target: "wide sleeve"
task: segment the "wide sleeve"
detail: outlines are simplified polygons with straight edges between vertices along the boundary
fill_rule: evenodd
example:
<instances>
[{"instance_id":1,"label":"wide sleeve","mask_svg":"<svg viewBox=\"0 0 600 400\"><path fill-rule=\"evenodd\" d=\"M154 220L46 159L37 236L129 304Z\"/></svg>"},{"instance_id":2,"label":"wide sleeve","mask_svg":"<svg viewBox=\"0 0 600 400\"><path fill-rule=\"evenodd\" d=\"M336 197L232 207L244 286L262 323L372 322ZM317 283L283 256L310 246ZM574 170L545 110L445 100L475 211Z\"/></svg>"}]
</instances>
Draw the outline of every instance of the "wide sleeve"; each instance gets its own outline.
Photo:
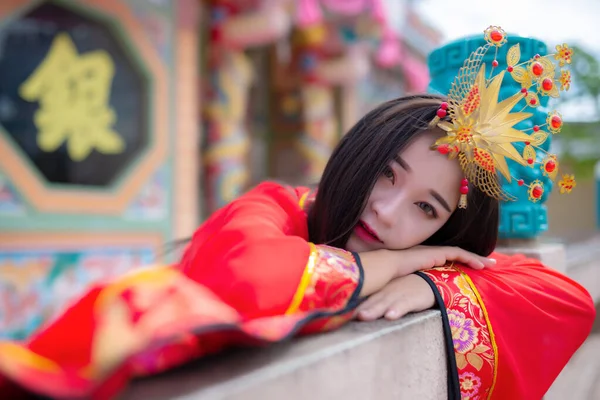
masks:
<instances>
[{"instance_id":1,"label":"wide sleeve","mask_svg":"<svg viewBox=\"0 0 600 400\"><path fill-rule=\"evenodd\" d=\"M347 306L350 300L355 301L362 282L362 270L357 254L308 242L307 216L301 205L307 194L306 188L293 188L266 181L217 212L196 231L179 265L185 275L209 288L226 303L235 309L246 319L285 314L310 309L328 309Z\"/></svg>"},{"instance_id":2,"label":"wide sleeve","mask_svg":"<svg viewBox=\"0 0 600 400\"><path fill-rule=\"evenodd\" d=\"M139 269L109 282L98 283L24 343L0 342L0 394L13 389L15 396L29 392L53 398L110 398L117 394L131 377L152 374L167 370L195 358L214 353L233 345L264 345L284 340L295 335L334 329L352 318L352 311L357 304L363 278L359 256L345 250L310 243L307 238L306 216L301 205L307 191L269 183L259 186L216 213L197 230L179 264Z\"/></svg>"},{"instance_id":3,"label":"wide sleeve","mask_svg":"<svg viewBox=\"0 0 600 400\"><path fill-rule=\"evenodd\" d=\"M449 398L532 399L541 399L574 353L589 335L595 316L594 304L588 292L579 284L556 271L546 267L536 260L518 256L507 256L495 253L491 256L497 259L497 266L478 271L456 265L434 269L419 273L433 288L443 317L445 335L449 353Z\"/></svg>"}]
</instances>

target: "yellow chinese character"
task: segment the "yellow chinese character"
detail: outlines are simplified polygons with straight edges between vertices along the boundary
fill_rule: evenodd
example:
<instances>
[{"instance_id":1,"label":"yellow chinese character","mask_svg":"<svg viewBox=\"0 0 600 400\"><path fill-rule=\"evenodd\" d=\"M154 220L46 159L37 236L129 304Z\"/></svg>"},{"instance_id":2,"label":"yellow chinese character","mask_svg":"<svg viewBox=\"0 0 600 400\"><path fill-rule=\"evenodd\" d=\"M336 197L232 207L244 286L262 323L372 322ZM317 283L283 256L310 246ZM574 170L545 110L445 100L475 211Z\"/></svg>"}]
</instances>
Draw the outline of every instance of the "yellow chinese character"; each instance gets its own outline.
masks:
<instances>
[{"instance_id":1,"label":"yellow chinese character","mask_svg":"<svg viewBox=\"0 0 600 400\"><path fill-rule=\"evenodd\" d=\"M99 152L107 154L117 154L123 152L125 145L123 139L111 128L117 119L115 113L109 105L110 88L114 74L114 64L109 54L102 50L95 51L80 55L70 37L65 33L61 33L55 38L49 51L44 60L26 81L20 86L19 91L22 98L28 101L39 101L39 107L34 116L34 122L38 130L37 143L42 150L48 152L54 151L66 141L69 156L75 161L82 161L95 149Z\"/></svg>"}]
</instances>

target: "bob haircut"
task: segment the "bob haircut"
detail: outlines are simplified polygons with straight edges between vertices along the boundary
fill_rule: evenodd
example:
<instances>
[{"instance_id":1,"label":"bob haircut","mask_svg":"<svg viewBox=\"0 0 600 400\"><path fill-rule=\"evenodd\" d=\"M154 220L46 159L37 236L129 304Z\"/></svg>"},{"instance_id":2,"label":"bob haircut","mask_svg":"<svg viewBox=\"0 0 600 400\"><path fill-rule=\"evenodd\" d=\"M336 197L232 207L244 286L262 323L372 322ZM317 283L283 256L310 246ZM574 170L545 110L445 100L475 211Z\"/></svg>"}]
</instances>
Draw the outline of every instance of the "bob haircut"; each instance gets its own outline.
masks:
<instances>
[{"instance_id":1,"label":"bob haircut","mask_svg":"<svg viewBox=\"0 0 600 400\"><path fill-rule=\"evenodd\" d=\"M344 248L354 228L358 222L377 179L392 159L406 148L416 136L429 129L428 124L435 116L438 109L445 98L437 95L423 94L403 97L383 103L360 119L342 139L333 152L326 166L318 187L315 201L308 213L309 240L318 244L327 244L335 247ZM467 209L457 208L446 223L422 244L440 246L456 246L483 256L488 256L495 248L498 235L499 213L499 204L497 200L488 196L470 184Z\"/></svg>"}]
</instances>

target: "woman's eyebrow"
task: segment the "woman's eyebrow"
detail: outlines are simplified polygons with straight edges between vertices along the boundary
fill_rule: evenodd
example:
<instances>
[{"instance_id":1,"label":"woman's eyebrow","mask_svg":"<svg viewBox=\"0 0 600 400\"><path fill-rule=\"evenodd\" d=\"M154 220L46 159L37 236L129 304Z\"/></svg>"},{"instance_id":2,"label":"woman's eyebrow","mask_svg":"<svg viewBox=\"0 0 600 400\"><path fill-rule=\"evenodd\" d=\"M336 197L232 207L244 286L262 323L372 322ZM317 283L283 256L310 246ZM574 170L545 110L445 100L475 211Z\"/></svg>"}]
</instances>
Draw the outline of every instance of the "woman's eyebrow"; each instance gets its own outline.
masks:
<instances>
[{"instance_id":1,"label":"woman's eyebrow","mask_svg":"<svg viewBox=\"0 0 600 400\"><path fill-rule=\"evenodd\" d=\"M395 160L402 168L408 172L412 172L412 170L410 166L398 155L397 154L394 158L394 162Z\"/></svg>"},{"instance_id":2,"label":"woman's eyebrow","mask_svg":"<svg viewBox=\"0 0 600 400\"><path fill-rule=\"evenodd\" d=\"M452 212L448 203L438 192L432 189L430 189L430 193L438 202L444 209L450 213ZM402 168L408 172L412 172L412 169L409 164L398 155L394 156L394 161L398 163Z\"/></svg>"},{"instance_id":3,"label":"woman's eyebrow","mask_svg":"<svg viewBox=\"0 0 600 400\"><path fill-rule=\"evenodd\" d=\"M430 194L440 203L442 207L448 211L450 214L451 212L451 210L449 206L448 202L446 202L444 198L436 191L432 189L430 189Z\"/></svg>"}]
</instances>

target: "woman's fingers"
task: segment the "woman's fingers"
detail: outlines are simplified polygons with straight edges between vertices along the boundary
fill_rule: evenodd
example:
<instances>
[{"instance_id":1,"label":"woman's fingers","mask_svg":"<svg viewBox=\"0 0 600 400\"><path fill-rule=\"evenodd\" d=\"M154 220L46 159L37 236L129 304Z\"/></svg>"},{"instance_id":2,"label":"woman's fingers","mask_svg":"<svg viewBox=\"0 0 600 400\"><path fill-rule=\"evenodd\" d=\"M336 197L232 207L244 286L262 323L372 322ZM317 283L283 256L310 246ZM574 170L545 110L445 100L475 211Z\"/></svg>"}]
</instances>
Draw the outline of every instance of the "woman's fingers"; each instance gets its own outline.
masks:
<instances>
[{"instance_id":1,"label":"woman's fingers","mask_svg":"<svg viewBox=\"0 0 600 400\"><path fill-rule=\"evenodd\" d=\"M401 302L397 302L388 306L387 309L384 314L384 318L388 320L396 320L406 315L408 312L406 309L406 304L405 304Z\"/></svg>"},{"instance_id":2,"label":"woman's fingers","mask_svg":"<svg viewBox=\"0 0 600 400\"><path fill-rule=\"evenodd\" d=\"M358 307L357 312L358 310L357 319L365 321L369 321L377 319L384 315L390 302L386 300L386 296L381 293L377 293L369 298Z\"/></svg>"},{"instance_id":3,"label":"woman's fingers","mask_svg":"<svg viewBox=\"0 0 600 400\"><path fill-rule=\"evenodd\" d=\"M489 258L483 257L457 247L448 247L443 249L444 250L447 261L457 261L462 263L474 269L482 269L487 266L495 265L495 260Z\"/></svg>"}]
</instances>

